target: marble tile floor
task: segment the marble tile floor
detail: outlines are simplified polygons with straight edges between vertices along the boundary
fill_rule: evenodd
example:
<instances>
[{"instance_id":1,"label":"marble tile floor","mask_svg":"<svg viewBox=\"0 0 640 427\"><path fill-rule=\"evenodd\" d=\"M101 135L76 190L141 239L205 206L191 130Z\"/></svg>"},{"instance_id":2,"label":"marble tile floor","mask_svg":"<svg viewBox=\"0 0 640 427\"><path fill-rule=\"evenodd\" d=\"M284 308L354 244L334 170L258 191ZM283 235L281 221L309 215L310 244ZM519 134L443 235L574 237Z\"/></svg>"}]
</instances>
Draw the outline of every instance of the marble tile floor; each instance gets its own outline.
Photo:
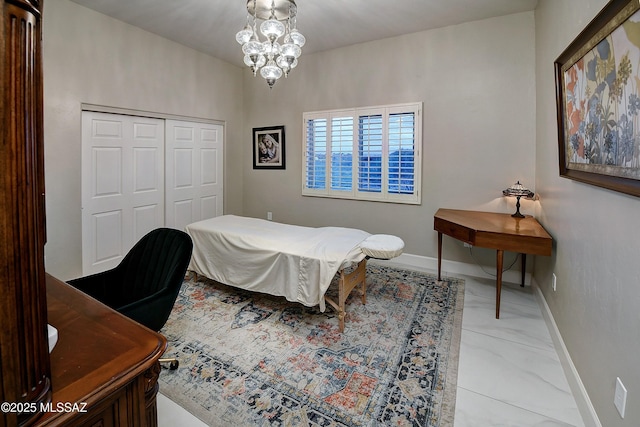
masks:
<instances>
[{"instance_id":1,"label":"marble tile floor","mask_svg":"<svg viewBox=\"0 0 640 427\"><path fill-rule=\"evenodd\" d=\"M465 279L465 294L457 388L457 397L454 427L584 427L540 309L530 287L522 288L518 285L505 283L502 290L500 320L495 320L495 279L452 275ZM202 427L206 425L160 393L158 397L158 427L172 427L177 426Z\"/></svg>"},{"instance_id":2,"label":"marble tile floor","mask_svg":"<svg viewBox=\"0 0 640 427\"><path fill-rule=\"evenodd\" d=\"M459 276L465 279L465 295L457 386L456 409L454 427L570 427L585 427L570 389L540 308L530 286L522 288L518 285L505 283L502 288L500 318L495 320L495 280Z\"/></svg>"}]
</instances>

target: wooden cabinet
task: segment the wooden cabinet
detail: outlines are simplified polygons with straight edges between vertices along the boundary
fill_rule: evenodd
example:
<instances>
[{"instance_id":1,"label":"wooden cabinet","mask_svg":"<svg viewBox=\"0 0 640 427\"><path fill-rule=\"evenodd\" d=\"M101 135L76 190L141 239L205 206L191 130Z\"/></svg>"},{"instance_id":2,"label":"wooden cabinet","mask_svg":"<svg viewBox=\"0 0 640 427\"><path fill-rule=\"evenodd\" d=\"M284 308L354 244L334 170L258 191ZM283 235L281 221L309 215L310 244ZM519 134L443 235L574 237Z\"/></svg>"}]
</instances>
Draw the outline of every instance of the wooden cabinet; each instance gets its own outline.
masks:
<instances>
[{"instance_id":1,"label":"wooden cabinet","mask_svg":"<svg viewBox=\"0 0 640 427\"><path fill-rule=\"evenodd\" d=\"M0 427L27 426L157 426L156 399L159 368L158 359L166 347L165 338L123 316L45 273L44 265L45 225L42 72L42 0L0 0L0 162L0 380L0 403L14 403L14 411L0 410ZM59 338L53 353L48 353L47 322L58 328Z\"/></svg>"},{"instance_id":2,"label":"wooden cabinet","mask_svg":"<svg viewBox=\"0 0 640 427\"><path fill-rule=\"evenodd\" d=\"M157 381L160 370L158 359L166 348L166 338L148 329L109 308L72 287L52 277L47 275L47 293L49 322L59 330L58 342L51 353L52 393L51 410L36 420L36 426L146 426L153 427L157 425L156 397L158 389Z\"/></svg>"},{"instance_id":3,"label":"wooden cabinet","mask_svg":"<svg viewBox=\"0 0 640 427\"><path fill-rule=\"evenodd\" d=\"M47 322L44 259L45 230L42 89L41 15L42 0L2 0L0 26L0 275L0 370L2 381L0 392L0 402L17 402L21 404L38 404L50 399L50 368L47 341ZM32 413L1 412L0 425L28 424L33 417Z\"/></svg>"}]
</instances>

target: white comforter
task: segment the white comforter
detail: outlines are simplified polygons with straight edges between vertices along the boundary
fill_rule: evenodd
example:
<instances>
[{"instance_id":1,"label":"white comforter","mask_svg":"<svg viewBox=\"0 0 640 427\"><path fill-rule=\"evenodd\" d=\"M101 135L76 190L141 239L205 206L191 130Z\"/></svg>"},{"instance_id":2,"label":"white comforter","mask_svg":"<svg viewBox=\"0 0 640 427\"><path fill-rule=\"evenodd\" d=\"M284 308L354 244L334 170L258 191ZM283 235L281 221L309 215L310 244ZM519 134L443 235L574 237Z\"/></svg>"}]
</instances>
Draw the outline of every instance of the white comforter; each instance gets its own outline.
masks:
<instances>
[{"instance_id":1,"label":"white comforter","mask_svg":"<svg viewBox=\"0 0 640 427\"><path fill-rule=\"evenodd\" d=\"M245 289L284 297L288 300L310 306L319 305L321 310L325 310L324 295L334 276L340 269L366 258L358 245L371 234L358 229L331 227L312 228L285 224L253 218L225 215L190 224L185 229L195 243L189 269L190 270L225 284Z\"/></svg>"}]
</instances>

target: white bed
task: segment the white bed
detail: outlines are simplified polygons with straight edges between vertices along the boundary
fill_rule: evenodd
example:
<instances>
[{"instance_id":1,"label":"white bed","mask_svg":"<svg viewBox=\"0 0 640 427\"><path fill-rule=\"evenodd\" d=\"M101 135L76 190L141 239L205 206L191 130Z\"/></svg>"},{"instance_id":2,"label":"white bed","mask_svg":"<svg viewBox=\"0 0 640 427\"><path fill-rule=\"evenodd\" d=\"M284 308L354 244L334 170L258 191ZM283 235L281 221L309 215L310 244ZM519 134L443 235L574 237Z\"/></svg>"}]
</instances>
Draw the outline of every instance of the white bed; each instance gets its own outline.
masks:
<instances>
[{"instance_id":1,"label":"white bed","mask_svg":"<svg viewBox=\"0 0 640 427\"><path fill-rule=\"evenodd\" d=\"M290 301L300 303L306 306L319 306L321 311L325 311L325 300L338 312L340 332L344 330L345 302L349 294L356 286L361 285L362 302L366 304L366 258L372 257L389 259L400 254L405 243L395 236L373 235L359 229L336 227L313 228L285 224L253 218L230 215L225 215L189 224L185 231L191 236L194 246L191 260L188 269L197 275L201 275L227 285L283 297ZM338 302L324 295L334 277L340 271ZM344 269L356 265L347 275Z\"/></svg>"}]
</instances>

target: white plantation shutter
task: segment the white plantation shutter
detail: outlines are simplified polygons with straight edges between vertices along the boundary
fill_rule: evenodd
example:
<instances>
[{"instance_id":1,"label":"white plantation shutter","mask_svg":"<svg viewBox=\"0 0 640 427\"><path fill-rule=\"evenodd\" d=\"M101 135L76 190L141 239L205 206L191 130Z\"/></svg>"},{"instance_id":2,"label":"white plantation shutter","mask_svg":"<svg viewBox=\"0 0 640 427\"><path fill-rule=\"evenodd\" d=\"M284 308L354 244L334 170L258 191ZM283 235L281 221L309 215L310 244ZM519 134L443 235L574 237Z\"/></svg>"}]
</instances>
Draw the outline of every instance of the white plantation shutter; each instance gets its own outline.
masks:
<instances>
[{"instance_id":1,"label":"white plantation shutter","mask_svg":"<svg viewBox=\"0 0 640 427\"><path fill-rule=\"evenodd\" d=\"M359 117L358 148L358 191L382 193L383 141L383 119L382 115L368 115Z\"/></svg>"},{"instance_id":2,"label":"white plantation shutter","mask_svg":"<svg viewBox=\"0 0 640 427\"><path fill-rule=\"evenodd\" d=\"M407 194L412 194L414 189L415 151L415 113L396 113L389 116L389 152L388 165L389 169L388 188L388 193Z\"/></svg>"},{"instance_id":3,"label":"white plantation shutter","mask_svg":"<svg viewBox=\"0 0 640 427\"><path fill-rule=\"evenodd\" d=\"M331 177L331 190L346 191L351 191L353 182L352 168L353 156L353 117L334 117L331 121L331 161L330 165Z\"/></svg>"},{"instance_id":4,"label":"white plantation shutter","mask_svg":"<svg viewBox=\"0 0 640 427\"><path fill-rule=\"evenodd\" d=\"M337 110L303 113L305 146L302 195L416 204L420 204L422 126L421 103L361 108L353 110Z\"/></svg>"},{"instance_id":5,"label":"white plantation shutter","mask_svg":"<svg viewBox=\"0 0 640 427\"><path fill-rule=\"evenodd\" d=\"M322 117L317 119L309 119L306 123L306 141L305 162L306 166L305 170L306 174L305 187L311 189L326 189L326 171L327 165L326 161L327 157L327 120Z\"/></svg>"}]
</instances>

